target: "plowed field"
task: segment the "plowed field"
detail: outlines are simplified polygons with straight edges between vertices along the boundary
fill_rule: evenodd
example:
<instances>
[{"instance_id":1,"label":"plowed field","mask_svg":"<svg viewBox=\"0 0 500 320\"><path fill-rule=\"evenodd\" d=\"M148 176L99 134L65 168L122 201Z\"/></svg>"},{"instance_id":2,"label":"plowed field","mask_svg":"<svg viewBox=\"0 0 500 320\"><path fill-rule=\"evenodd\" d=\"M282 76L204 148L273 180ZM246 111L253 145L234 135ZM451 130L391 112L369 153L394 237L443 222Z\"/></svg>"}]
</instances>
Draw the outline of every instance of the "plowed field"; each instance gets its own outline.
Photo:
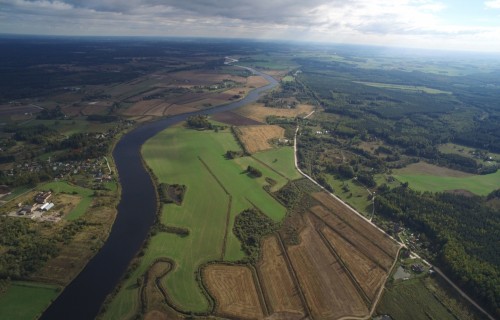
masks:
<instances>
[{"instance_id":1,"label":"plowed field","mask_svg":"<svg viewBox=\"0 0 500 320\"><path fill-rule=\"evenodd\" d=\"M362 235L378 246L391 258L395 258L399 249L399 245L387 235L371 225L366 221L355 213L343 203L324 192L314 193L313 197L320 202L327 208L346 223L350 225L357 233Z\"/></svg>"},{"instance_id":2,"label":"plowed field","mask_svg":"<svg viewBox=\"0 0 500 320\"><path fill-rule=\"evenodd\" d=\"M380 267L369 258L359 251L339 234L327 227L323 227L321 232L332 246L351 273L368 298L372 301L375 299L376 295L387 276L387 272Z\"/></svg>"},{"instance_id":3,"label":"plowed field","mask_svg":"<svg viewBox=\"0 0 500 320\"><path fill-rule=\"evenodd\" d=\"M272 236L265 239L262 244L262 259L258 267L259 275L262 285L265 298L266 297L270 312L273 316L273 319L302 319L305 315L298 288L293 279L281 248L275 236Z\"/></svg>"},{"instance_id":4,"label":"plowed field","mask_svg":"<svg viewBox=\"0 0 500 320\"><path fill-rule=\"evenodd\" d=\"M295 270L313 318L318 319L337 319L348 316L353 317L364 317L369 315L369 311L361 296L341 264L332 254L315 229L315 226L309 213L305 218L306 222L306 226L300 235L301 243L296 246L289 247L288 251L293 267Z\"/></svg>"},{"instance_id":5,"label":"plowed field","mask_svg":"<svg viewBox=\"0 0 500 320\"><path fill-rule=\"evenodd\" d=\"M217 265L209 265L203 271L204 280L209 292L217 300L216 309L216 313L221 316L225 316L240 319L262 319L265 315L263 311L257 290L253 278L251 270L243 266Z\"/></svg>"}]
</instances>

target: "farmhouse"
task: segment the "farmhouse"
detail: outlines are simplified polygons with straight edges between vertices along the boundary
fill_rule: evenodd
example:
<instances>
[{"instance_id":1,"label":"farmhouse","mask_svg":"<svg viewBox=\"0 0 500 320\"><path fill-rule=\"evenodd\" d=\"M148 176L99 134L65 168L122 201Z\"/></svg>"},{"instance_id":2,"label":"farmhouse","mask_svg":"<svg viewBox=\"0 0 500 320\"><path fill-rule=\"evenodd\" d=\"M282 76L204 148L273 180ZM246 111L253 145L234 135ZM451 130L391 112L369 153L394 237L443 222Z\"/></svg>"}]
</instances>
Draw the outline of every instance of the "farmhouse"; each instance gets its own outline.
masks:
<instances>
[{"instance_id":1,"label":"farmhouse","mask_svg":"<svg viewBox=\"0 0 500 320\"><path fill-rule=\"evenodd\" d=\"M50 198L52 194L51 191L46 191L48 192L41 192L36 195L35 200L38 204L42 204L46 203L49 198Z\"/></svg>"}]
</instances>

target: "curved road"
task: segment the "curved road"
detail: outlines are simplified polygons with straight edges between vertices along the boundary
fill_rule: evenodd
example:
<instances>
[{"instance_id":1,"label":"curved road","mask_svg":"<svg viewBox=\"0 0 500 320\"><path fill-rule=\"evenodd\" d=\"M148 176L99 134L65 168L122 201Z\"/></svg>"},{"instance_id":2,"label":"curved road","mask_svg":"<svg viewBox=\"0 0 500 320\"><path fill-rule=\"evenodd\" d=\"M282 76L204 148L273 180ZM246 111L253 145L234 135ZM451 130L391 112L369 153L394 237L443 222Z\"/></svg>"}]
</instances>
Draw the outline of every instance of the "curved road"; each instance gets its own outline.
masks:
<instances>
[{"instance_id":1,"label":"curved road","mask_svg":"<svg viewBox=\"0 0 500 320\"><path fill-rule=\"evenodd\" d=\"M40 319L47 320L62 319L83 320L94 319L107 295L115 288L133 258L140 249L156 217L156 193L151 179L142 162L141 147L147 140L166 128L172 125L185 120L188 116L202 114L212 114L230 110L240 107L257 100L261 93L277 86L278 82L270 76L246 67L242 67L268 80L269 84L251 91L246 97L241 100L207 110L172 117L145 124L126 134L116 145L113 154L117 168L122 189L121 199L118 208L118 213L108 238L101 250L93 257L82 271L64 290L42 315Z\"/></svg>"}]
</instances>

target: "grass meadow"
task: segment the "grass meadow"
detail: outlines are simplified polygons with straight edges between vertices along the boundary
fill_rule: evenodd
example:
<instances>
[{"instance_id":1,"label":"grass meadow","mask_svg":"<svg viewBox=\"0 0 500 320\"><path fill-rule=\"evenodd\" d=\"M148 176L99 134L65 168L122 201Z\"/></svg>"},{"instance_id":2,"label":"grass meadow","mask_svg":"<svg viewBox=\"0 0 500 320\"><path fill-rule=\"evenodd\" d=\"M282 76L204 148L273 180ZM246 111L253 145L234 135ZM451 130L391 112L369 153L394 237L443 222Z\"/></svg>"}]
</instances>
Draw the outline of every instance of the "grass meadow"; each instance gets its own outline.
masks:
<instances>
[{"instance_id":1,"label":"grass meadow","mask_svg":"<svg viewBox=\"0 0 500 320\"><path fill-rule=\"evenodd\" d=\"M394 177L403 183L407 182L412 189L420 191L424 191L439 192L449 190L455 190L460 189L467 190L475 194L484 196L500 187L500 170L495 173L486 175L475 175L463 177L452 177L434 176L425 174L413 173L395 173Z\"/></svg>"},{"instance_id":2,"label":"grass meadow","mask_svg":"<svg viewBox=\"0 0 500 320\"><path fill-rule=\"evenodd\" d=\"M187 189L182 205L170 204L164 205L160 221L165 224L190 229L190 234L185 237L161 232L152 237L138 268L133 272L109 306L105 315L106 319L118 319L134 314L138 306L138 293L137 278L144 274L156 258L165 257L175 261L175 268L162 281L173 303L185 311L202 312L208 311L209 304L195 278L195 274L201 264L213 260L237 261L244 257L239 240L235 236L232 231L235 216L243 210L255 206L275 221L280 221L286 214L286 209L262 188L267 184L264 177L269 177L284 185L287 179L250 157L244 157L228 161L224 156L227 150L239 150L240 148L229 130L216 132L191 130L178 125L162 132L148 141L143 147L142 152L146 162L160 182L186 185ZM251 165L262 171L263 176L259 178L250 177L246 172L247 165Z\"/></svg>"},{"instance_id":3,"label":"grass meadow","mask_svg":"<svg viewBox=\"0 0 500 320\"><path fill-rule=\"evenodd\" d=\"M43 312L56 297L59 293L59 287L42 284L19 282L13 282L4 294L0 295L0 319L30 320L37 319L39 315Z\"/></svg>"}]
</instances>

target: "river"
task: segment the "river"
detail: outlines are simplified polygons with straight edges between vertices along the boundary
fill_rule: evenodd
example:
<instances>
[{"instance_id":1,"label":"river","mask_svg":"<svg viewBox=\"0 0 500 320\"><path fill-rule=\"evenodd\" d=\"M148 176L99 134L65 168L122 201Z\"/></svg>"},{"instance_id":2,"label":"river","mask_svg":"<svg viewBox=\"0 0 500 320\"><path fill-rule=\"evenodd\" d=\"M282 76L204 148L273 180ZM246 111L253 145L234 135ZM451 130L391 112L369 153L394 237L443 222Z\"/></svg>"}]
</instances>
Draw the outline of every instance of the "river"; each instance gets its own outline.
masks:
<instances>
[{"instance_id":1,"label":"river","mask_svg":"<svg viewBox=\"0 0 500 320\"><path fill-rule=\"evenodd\" d=\"M117 216L107 240L101 249L89 262L81 272L63 291L42 315L41 320L77 319L88 320L96 317L107 295L111 293L119 282L132 259L140 249L156 217L156 195L152 181L142 163L141 148L146 141L161 131L170 126L185 120L188 116L200 114L212 114L238 108L257 100L261 93L275 87L278 83L275 79L263 73L247 68L256 74L264 77L269 81L268 85L252 90L244 99L207 110L167 118L142 125L123 136L113 149L113 155L116 165L122 190Z\"/></svg>"}]
</instances>

